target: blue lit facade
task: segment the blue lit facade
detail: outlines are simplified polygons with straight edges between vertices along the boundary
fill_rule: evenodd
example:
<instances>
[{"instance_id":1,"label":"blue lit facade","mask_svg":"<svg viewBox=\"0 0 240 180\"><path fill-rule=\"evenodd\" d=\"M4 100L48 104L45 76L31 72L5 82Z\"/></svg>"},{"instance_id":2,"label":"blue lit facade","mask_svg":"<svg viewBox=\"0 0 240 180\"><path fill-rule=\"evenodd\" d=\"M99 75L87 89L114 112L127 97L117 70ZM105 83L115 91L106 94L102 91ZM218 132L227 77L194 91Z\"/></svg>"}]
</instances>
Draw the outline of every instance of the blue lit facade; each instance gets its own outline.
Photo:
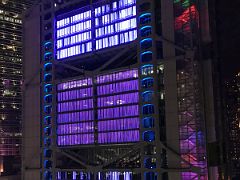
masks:
<instances>
[{"instance_id":1,"label":"blue lit facade","mask_svg":"<svg viewBox=\"0 0 240 180\"><path fill-rule=\"evenodd\" d=\"M54 94L55 90L54 82L55 78L54 72L55 68L53 61L54 61L54 39L51 34L52 28L53 26L51 20L51 16L48 16L44 19L49 22L43 26L43 38L41 47L42 51L41 63L42 65L41 80L41 91L42 101L41 99L42 104L41 111L42 111L41 116L41 122L42 128L41 132L42 138L42 156L41 160L42 164L42 174L41 172L42 179L46 179L50 180L53 179L52 174L53 174L52 167L54 167L54 159L53 150L55 146L55 142L54 138L55 130L53 129L55 116L54 114L55 110L55 104L54 106L55 98Z\"/></svg>"},{"instance_id":2,"label":"blue lit facade","mask_svg":"<svg viewBox=\"0 0 240 180\"><path fill-rule=\"evenodd\" d=\"M139 82L141 86L140 91L140 102L141 110L140 114L141 122L141 140L146 144L141 148L144 153L141 157L141 168L143 169L144 173L141 174L141 179L146 180L153 180L162 178L160 173L161 165L162 158L159 157L161 152L159 140L160 138L159 121L164 121L164 118L160 117L159 111L161 111L158 98L159 98L158 91L159 93L159 66L157 63L157 56L156 41L155 39L156 35L155 18L154 14L155 2L153 1L148 1L144 2L138 1L139 8L138 21L139 34L138 43L138 54L139 76ZM140 8L148 6L150 8ZM159 52L161 54L163 53Z\"/></svg>"},{"instance_id":3,"label":"blue lit facade","mask_svg":"<svg viewBox=\"0 0 240 180\"><path fill-rule=\"evenodd\" d=\"M43 156L42 160L43 166L43 177L46 179L51 179L52 177L50 170L51 169L53 165L53 161L51 160L52 156L52 150L54 143L54 141L52 137L54 132L53 133L52 128L54 117L54 107L53 103L55 98L54 97L54 91L53 80L54 76L53 69L53 63L52 65L53 57L52 58L53 51L53 43L50 41L48 41L43 44L44 53L43 60L43 80L42 84L43 108L43 113L42 111L43 117L42 116L43 122L43 128L42 132L43 142Z\"/></svg>"},{"instance_id":4,"label":"blue lit facade","mask_svg":"<svg viewBox=\"0 0 240 180\"><path fill-rule=\"evenodd\" d=\"M56 32L55 30L57 60L64 59L73 56L86 53L95 51L110 47L116 46L127 43L133 41L137 38L137 32L136 9L136 0L122 0L109 3L98 3L82 8L73 11L63 15L57 16L56 21Z\"/></svg>"}]
</instances>

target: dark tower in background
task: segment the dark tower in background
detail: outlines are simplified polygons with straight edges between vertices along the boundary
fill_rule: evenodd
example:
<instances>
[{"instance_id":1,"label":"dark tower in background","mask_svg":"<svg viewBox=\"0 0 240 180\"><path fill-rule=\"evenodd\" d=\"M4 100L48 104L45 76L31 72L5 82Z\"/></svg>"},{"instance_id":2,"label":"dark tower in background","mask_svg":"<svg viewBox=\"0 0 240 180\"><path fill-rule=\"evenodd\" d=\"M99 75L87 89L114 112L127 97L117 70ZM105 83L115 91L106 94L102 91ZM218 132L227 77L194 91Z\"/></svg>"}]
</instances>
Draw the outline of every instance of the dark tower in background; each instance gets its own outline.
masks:
<instances>
[{"instance_id":1,"label":"dark tower in background","mask_svg":"<svg viewBox=\"0 0 240 180\"><path fill-rule=\"evenodd\" d=\"M211 14L211 26L213 26L216 31L214 34L214 40L212 44L215 51L212 51L211 54L217 62L215 72L219 74L217 79L215 77L215 89L214 96L219 98L215 100L216 108L216 125L217 139L218 145L212 149L213 154L211 154L211 157L218 156L217 161L212 161L212 163L219 163L220 170L222 179L227 179L234 176L234 171L237 172L235 169L232 159L235 150L233 150L234 146L237 147L233 139L237 134L237 125L233 123L237 121L233 117L235 112L236 114L237 98L237 90L237 78L240 78L234 75L239 74L240 67L239 58L240 58L238 46L239 40L239 33L240 29L239 20L240 13L237 7L239 7L240 3L238 0L234 0L227 3L223 0L210 0L212 9ZM231 130L236 131L232 134ZM214 149L216 150L214 153Z\"/></svg>"},{"instance_id":2,"label":"dark tower in background","mask_svg":"<svg viewBox=\"0 0 240 180\"><path fill-rule=\"evenodd\" d=\"M226 117L228 128L227 127L228 140L229 138L228 145L228 157L227 164L229 165L229 169L228 174L232 177L237 178L237 176L240 177L240 71L233 79L229 80L226 84L226 103L227 119Z\"/></svg>"},{"instance_id":3,"label":"dark tower in background","mask_svg":"<svg viewBox=\"0 0 240 180\"><path fill-rule=\"evenodd\" d=\"M21 128L21 118L22 104L21 90L22 78L22 18L21 13L29 7L32 3L31 1L23 0L1 0L0 3L0 175L6 175L15 174L20 171L20 163L21 135L22 137Z\"/></svg>"}]
</instances>

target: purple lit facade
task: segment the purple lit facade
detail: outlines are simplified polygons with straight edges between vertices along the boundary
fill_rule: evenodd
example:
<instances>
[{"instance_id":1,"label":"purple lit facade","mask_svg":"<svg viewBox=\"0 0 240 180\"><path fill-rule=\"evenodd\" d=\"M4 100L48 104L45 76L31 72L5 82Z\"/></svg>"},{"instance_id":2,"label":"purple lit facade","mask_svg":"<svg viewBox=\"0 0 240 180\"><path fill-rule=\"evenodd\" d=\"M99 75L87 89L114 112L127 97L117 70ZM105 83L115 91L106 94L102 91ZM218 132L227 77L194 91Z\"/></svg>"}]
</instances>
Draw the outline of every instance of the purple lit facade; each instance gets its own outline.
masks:
<instances>
[{"instance_id":1,"label":"purple lit facade","mask_svg":"<svg viewBox=\"0 0 240 180\"><path fill-rule=\"evenodd\" d=\"M130 130L132 131L128 130L130 131L125 131L111 132L99 133L98 135L98 139L99 143L116 143L114 142L118 143L121 142L119 143L128 142L134 142L139 141L139 130Z\"/></svg>"},{"instance_id":2,"label":"purple lit facade","mask_svg":"<svg viewBox=\"0 0 240 180\"><path fill-rule=\"evenodd\" d=\"M113 74L108 75L104 75L97 77L97 83L98 105L98 143L113 143L130 142L134 142L139 141L139 111L138 104L139 100L138 89L138 70L131 70L129 71L121 72Z\"/></svg>"},{"instance_id":3,"label":"purple lit facade","mask_svg":"<svg viewBox=\"0 0 240 180\"><path fill-rule=\"evenodd\" d=\"M88 133L90 134L80 134L68 135L64 135L58 136L57 140L58 142L58 146L67 146L83 144L93 144L94 142L94 134L92 133Z\"/></svg>"},{"instance_id":4,"label":"purple lit facade","mask_svg":"<svg viewBox=\"0 0 240 180\"><path fill-rule=\"evenodd\" d=\"M56 27L56 51L58 60L85 53L98 50L109 47L115 46L133 41L137 38L137 32L136 9L136 0L121 0L110 3L97 3L92 6L94 7L88 6L63 15L57 16Z\"/></svg>"},{"instance_id":5,"label":"purple lit facade","mask_svg":"<svg viewBox=\"0 0 240 180\"><path fill-rule=\"evenodd\" d=\"M138 87L138 70L128 70L119 72L104 75L96 76L96 94L93 94L93 80L89 78L75 81L71 81L58 84L57 89L58 91L57 96L58 100L57 109L58 113L57 118L57 123L58 145L63 146L99 143L99 144L112 143L118 143L135 142L139 141L139 109L138 104L139 100ZM93 97L97 97L96 107L94 108ZM94 133L98 133L97 142L94 139ZM94 118L94 114L97 114L97 118Z\"/></svg>"},{"instance_id":6,"label":"purple lit facade","mask_svg":"<svg viewBox=\"0 0 240 180\"><path fill-rule=\"evenodd\" d=\"M57 116L57 132L58 138L57 138L59 146L63 146L83 144L94 144L94 125L93 96L93 92L92 79L88 78L80 80L62 83L57 86L58 93L57 94L58 103L57 108L58 115Z\"/></svg>"}]
</instances>

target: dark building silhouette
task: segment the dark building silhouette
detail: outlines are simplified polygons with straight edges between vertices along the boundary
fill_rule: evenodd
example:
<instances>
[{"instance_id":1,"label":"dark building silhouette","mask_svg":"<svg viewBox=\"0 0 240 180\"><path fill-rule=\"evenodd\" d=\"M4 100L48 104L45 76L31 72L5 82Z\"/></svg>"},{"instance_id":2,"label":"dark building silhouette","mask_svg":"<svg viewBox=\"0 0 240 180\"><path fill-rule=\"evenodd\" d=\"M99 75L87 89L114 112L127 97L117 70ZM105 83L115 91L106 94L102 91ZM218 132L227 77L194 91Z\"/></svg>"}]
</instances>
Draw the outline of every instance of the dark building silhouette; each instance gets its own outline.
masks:
<instances>
[{"instance_id":1,"label":"dark building silhouette","mask_svg":"<svg viewBox=\"0 0 240 180\"><path fill-rule=\"evenodd\" d=\"M227 163L229 167L228 170L228 175L231 177L240 177L240 72L236 74L234 78L226 82L226 87L225 93L226 109L227 117L226 115L227 127L228 141L226 142L227 146L227 152L228 154L227 159Z\"/></svg>"},{"instance_id":2,"label":"dark building silhouette","mask_svg":"<svg viewBox=\"0 0 240 180\"><path fill-rule=\"evenodd\" d=\"M212 20L211 25L215 27L215 39L212 44L214 47L215 51L211 52L217 61L216 71L214 71L218 73L218 78L214 79L217 84L215 90L215 97L219 97L215 102L217 107L216 114L218 120L216 121L217 139L218 145L214 148L217 155L219 157L217 161L219 165L220 170L222 179L227 179L234 176L234 166L231 159L231 154L233 145L230 139L231 133L232 124L233 119L229 117L234 110L230 110L229 107L236 106L238 105L233 102L237 102L236 95L234 95L233 89L238 87L232 82L238 80L235 76L239 71L240 67L240 63L239 61L240 57L239 50L237 46L239 39L239 34L240 30L239 21L240 13L237 7L240 5L240 2L237 0L230 1L227 3L223 0L211 0L212 8L211 14Z\"/></svg>"},{"instance_id":3,"label":"dark building silhouette","mask_svg":"<svg viewBox=\"0 0 240 180\"><path fill-rule=\"evenodd\" d=\"M21 91L22 79L22 66L23 62L22 43L22 13L31 5L32 1L18 0L1 0L0 3L0 175L4 175L15 174L20 171L21 163L20 159L21 143L21 139L22 135L21 131L22 109L22 95Z\"/></svg>"}]
</instances>

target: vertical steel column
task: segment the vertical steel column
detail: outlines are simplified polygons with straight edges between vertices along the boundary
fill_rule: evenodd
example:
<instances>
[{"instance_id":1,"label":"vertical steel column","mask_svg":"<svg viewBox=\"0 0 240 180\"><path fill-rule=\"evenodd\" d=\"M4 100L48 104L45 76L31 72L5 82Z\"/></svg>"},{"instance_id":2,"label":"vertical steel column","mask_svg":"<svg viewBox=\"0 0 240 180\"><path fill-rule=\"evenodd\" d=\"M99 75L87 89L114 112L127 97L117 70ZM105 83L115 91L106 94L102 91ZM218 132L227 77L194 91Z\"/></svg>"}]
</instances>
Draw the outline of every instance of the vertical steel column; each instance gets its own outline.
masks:
<instances>
[{"instance_id":1,"label":"vertical steel column","mask_svg":"<svg viewBox=\"0 0 240 180\"><path fill-rule=\"evenodd\" d=\"M41 84L42 93L41 91L41 104L43 109L41 118L42 116L41 122L42 126L42 141L43 139L42 146L42 179L45 180L56 179L55 165L56 159L55 161L54 148L56 147L55 114L56 109L55 106L56 105L55 100L55 92L54 77L55 79L54 72L54 35L53 31L54 23L53 19L54 15L53 12L54 4L48 1L44 1L42 4L42 21L41 30L42 34L41 47L42 51L41 70L42 79Z\"/></svg>"},{"instance_id":2,"label":"vertical steel column","mask_svg":"<svg viewBox=\"0 0 240 180\"><path fill-rule=\"evenodd\" d=\"M177 66L177 62L176 58L169 60L169 57L176 57L175 44L176 45L175 41L174 22L174 14L173 3L176 1L170 0L161 0L161 15L163 47L163 59L165 59L164 64L164 83L165 97L165 101L166 135L166 145L173 150L178 154L180 153L179 133L178 116L178 107L177 86L177 75L176 70ZM170 151L167 151L167 162L168 168L177 169L181 169L181 156L177 157L176 154ZM168 178L171 179L178 180L181 178L179 172L175 171L168 171Z\"/></svg>"},{"instance_id":3,"label":"vertical steel column","mask_svg":"<svg viewBox=\"0 0 240 180\"><path fill-rule=\"evenodd\" d=\"M156 39L155 20L155 2L151 0L137 0L138 22L138 51L139 81L139 89L140 119L140 140L145 143L141 146L141 180L153 180L161 178L160 165L161 160L160 157L161 151L160 144L159 121L159 101L158 84L157 61Z\"/></svg>"},{"instance_id":4,"label":"vertical steel column","mask_svg":"<svg viewBox=\"0 0 240 180\"><path fill-rule=\"evenodd\" d=\"M98 143L98 108L97 110L98 105L97 102L98 104L97 99L97 83L96 83L97 81L95 76L92 77L93 95L93 104L94 118L94 122L93 120L94 126L94 144L97 145Z\"/></svg>"}]
</instances>

